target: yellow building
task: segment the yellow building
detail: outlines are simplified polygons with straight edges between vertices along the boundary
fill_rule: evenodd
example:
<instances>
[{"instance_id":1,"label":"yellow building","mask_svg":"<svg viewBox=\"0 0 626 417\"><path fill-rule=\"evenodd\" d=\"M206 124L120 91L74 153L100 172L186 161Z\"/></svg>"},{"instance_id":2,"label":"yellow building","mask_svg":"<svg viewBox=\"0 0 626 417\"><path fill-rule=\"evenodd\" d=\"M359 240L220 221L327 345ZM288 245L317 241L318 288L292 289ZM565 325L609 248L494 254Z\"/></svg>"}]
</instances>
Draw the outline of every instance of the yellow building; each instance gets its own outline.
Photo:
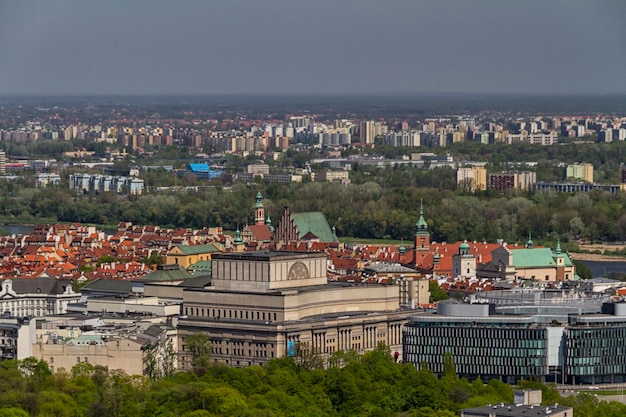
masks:
<instances>
[{"instance_id":1,"label":"yellow building","mask_svg":"<svg viewBox=\"0 0 626 417\"><path fill-rule=\"evenodd\" d=\"M568 165L566 169L566 177L567 179L571 178L584 181L585 182L593 182L594 172L593 164L585 163L580 164Z\"/></svg>"},{"instance_id":2,"label":"yellow building","mask_svg":"<svg viewBox=\"0 0 626 417\"><path fill-rule=\"evenodd\" d=\"M224 249L222 245L215 242L203 245L179 245L170 250L166 255L166 265L179 265L186 269L190 266L200 261L211 261L212 254L223 253Z\"/></svg>"},{"instance_id":3,"label":"yellow building","mask_svg":"<svg viewBox=\"0 0 626 417\"><path fill-rule=\"evenodd\" d=\"M457 173L457 184L461 187L468 189L469 191L482 190L486 190L487 186L487 172L485 166L473 166L471 167L466 167L458 168Z\"/></svg>"}]
</instances>

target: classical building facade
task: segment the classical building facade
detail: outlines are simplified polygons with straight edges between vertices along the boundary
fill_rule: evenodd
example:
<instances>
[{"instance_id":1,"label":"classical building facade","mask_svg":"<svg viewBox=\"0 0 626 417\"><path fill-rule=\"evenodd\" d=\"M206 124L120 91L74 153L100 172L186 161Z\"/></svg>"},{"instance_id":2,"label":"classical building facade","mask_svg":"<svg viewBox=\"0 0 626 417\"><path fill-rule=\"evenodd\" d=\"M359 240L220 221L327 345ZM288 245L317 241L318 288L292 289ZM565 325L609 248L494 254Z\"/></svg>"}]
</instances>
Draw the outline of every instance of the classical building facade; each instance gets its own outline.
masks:
<instances>
[{"instance_id":1,"label":"classical building facade","mask_svg":"<svg viewBox=\"0 0 626 417\"><path fill-rule=\"evenodd\" d=\"M45 278L11 279L3 280L0 289L0 312L8 312L15 317L38 317L55 314L62 314L66 312L68 304L76 302L81 299L81 294L74 292L71 280L50 278Z\"/></svg>"},{"instance_id":2,"label":"classical building facade","mask_svg":"<svg viewBox=\"0 0 626 417\"><path fill-rule=\"evenodd\" d=\"M381 341L396 351L401 349L401 331L409 311L399 309L399 285L365 285L350 283L328 283L326 276L326 255L322 253L302 253L267 251L214 255L211 284L202 288L187 288L183 290L183 316L179 319L180 343L179 368L190 369L191 361L185 347L185 337L197 332L209 333L213 349L212 360L235 366L244 366L264 363L273 358L292 355L296 346L306 344L315 352L326 357L334 352L352 350L363 352L375 348Z\"/></svg>"}]
</instances>

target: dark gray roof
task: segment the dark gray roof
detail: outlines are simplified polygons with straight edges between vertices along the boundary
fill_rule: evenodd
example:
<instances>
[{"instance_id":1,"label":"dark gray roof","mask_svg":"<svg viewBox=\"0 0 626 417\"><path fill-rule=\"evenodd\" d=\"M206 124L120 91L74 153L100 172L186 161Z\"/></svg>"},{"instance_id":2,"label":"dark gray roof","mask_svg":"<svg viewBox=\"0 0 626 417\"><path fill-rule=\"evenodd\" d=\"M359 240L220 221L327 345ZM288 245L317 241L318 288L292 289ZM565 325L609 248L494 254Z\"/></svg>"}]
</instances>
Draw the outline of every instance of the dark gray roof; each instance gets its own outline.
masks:
<instances>
[{"instance_id":1,"label":"dark gray roof","mask_svg":"<svg viewBox=\"0 0 626 417\"><path fill-rule=\"evenodd\" d=\"M53 278L41 277L39 278L17 278L11 279L13 290L18 294L33 294L37 293L48 294L61 294L65 292L67 286L72 286L72 280L66 279L59 279Z\"/></svg>"},{"instance_id":2,"label":"dark gray roof","mask_svg":"<svg viewBox=\"0 0 626 417\"><path fill-rule=\"evenodd\" d=\"M105 279L100 278L93 281L86 285L81 288L81 292L101 293L120 294L126 294L132 292L132 281L117 280Z\"/></svg>"},{"instance_id":3,"label":"dark gray roof","mask_svg":"<svg viewBox=\"0 0 626 417\"><path fill-rule=\"evenodd\" d=\"M157 337L166 330L158 326L154 325L152 326L151 326L143 332L146 334L153 337Z\"/></svg>"},{"instance_id":4,"label":"dark gray roof","mask_svg":"<svg viewBox=\"0 0 626 417\"><path fill-rule=\"evenodd\" d=\"M201 275L189 278L179 284L177 286L192 288L203 288L211 284L211 275Z\"/></svg>"},{"instance_id":5,"label":"dark gray roof","mask_svg":"<svg viewBox=\"0 0 626 417\"><path fill-rule=\"evenodd\" d=\"M461 415L478 416L483 416L487 417L491 416L502 417L525 417L542 416L547 417L557 415L555 416L560 416L567 411L569 416L571 416L572 407L560 406L556 405L546 406L514 405L516 404L498 404L498 405L479 407L461 410Z\"/></svg>"}]
</instances>

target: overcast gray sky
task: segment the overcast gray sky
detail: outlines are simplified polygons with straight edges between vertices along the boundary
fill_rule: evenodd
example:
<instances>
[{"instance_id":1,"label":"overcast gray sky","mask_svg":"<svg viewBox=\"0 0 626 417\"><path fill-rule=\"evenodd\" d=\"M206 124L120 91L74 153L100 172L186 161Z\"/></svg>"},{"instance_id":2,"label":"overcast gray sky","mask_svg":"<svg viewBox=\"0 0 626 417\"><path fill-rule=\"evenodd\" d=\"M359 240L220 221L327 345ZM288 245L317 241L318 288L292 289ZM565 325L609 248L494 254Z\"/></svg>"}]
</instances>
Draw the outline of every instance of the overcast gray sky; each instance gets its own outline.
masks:
<instances>
[{"instance_id":1,"label":"overcast gray sky","mask_svg":"<svg viewBox=\"0 0 626 417\"><path fill-rule=\"evenodd\" d=\"M423 92L626 93L626 0L590 0L177 0L43 0L21 1L0 0L0 93L53 94L154 94Z\"/></svg>"}]
</instances>

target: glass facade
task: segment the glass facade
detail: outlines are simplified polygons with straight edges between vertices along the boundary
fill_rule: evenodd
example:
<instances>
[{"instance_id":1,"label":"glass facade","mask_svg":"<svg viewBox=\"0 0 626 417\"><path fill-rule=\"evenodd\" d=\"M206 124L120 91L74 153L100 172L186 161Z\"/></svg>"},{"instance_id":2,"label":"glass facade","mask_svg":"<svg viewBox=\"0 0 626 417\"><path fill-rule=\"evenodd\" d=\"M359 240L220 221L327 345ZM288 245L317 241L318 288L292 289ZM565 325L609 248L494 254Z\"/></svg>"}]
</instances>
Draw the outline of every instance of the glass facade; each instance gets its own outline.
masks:
<instances>
[{"instance_id":1,"label":"glass facade","mask_svg":"<svg viewBox=\"0 0 626 417\"><path fill-rule=\"evenodd\" d=\"M574 384L619 383L626 381L626 323L622 322L611 326L601 325L597 327L593 326L573 327L567 328L565 332L566 345L565 360L566 373L569 383Z\"/></svg>"},{"instance_id":2,"label":"glass facade","mask_svg":"<svg viewBox=\"0 0 626 417\"><path fill-rule=\"evenodd\" d=\"M512 383L522 379L542 379L548 374L547 353L547 333L545 327L539 327L529 322L512 322L489 320L468 321L467 318L455 321L449 316L440 321L430 320L421 321L418 319L410 321L405 327L403 335L403 360L413 364L419 368L423 362L436 374L441 375L443 370L445 352L450 352L455 363L457 374L470 380L481 378L482 380L497 379Z\"/></svg>"}]
</instances>

